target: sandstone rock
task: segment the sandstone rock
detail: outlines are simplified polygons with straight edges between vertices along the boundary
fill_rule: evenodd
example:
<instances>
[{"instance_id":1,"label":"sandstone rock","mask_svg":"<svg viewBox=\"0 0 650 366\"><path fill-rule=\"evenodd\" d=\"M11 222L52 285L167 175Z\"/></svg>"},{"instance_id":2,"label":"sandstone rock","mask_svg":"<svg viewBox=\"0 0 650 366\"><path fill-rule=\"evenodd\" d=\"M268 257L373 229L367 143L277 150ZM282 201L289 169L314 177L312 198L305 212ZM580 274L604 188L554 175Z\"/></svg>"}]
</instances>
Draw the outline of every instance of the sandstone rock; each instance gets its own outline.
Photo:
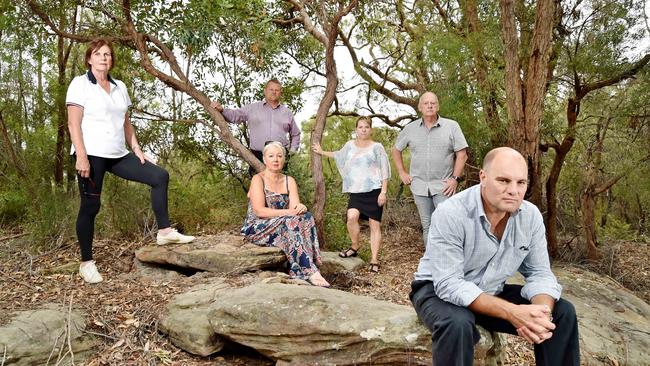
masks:
<instances>
[{"instance_id":1,"label":"sandstone rock","mask_svg":"<svg viewBox=\"0 0 650 366\"><path fill-rule=\"evenodd\" d=\"M136 258L142 262L176 266L186 268L219 273L236 273L264 269L281 269L286 262L286 257L280 249L272 247L262 247L244 242L241 236L225 233L217 235L199 237L193 243L180 245L148 246L140 248L135 252Z\"/></svg>"},{"instance_id":2,"label":"sandstone rock","mask_svg":"<svg viewBox=\"0 0 650 366\"><path fill-rule=\"evenodd\" d=\"M0 355L3 365L39 365L46 364L49 359L49 364L56 364L60 353L62 361L58 364L67 365L71 363L68 340L68 323L70 343L75 362L78 362L87 356L98 343L92 336L82 333L86 329L84 316L73 310L68 316L68 310L61 305L50 304L41 309L17 312L11 321L6 325L0 328Z\"/></svg>"},{"instance_id":3,"label":"sandstone rock","mask_svg":"<svg viewBox=\"0 0 650 366\"><path fill-rule=\"evenodd\" d=\"M360 269L364 267L365 263L361 258L356 257L346 258L342 258L338 256L338 252L321 252L322 264L320 270L323 275L328 275L342 272L347 271L354 271Z\"/></svg>"},{"instance_id":4,"label":"sandstone rock","mask_svg":"<svg viewBox=\"0 0 650 366\"><path fill-rule=\"evenodd\" d=\"M553 271L563 287L562 297L572 302L578 315L582 361L590 365L610 365L614 364L629 365L650 365L650 306L621 285L607 277L573 267L554 267ZM517 276L508 282L515 283L523 283L522 276Z\"/></svg>"},{"instance_id":5,"label":"sandstone rock","mask_svg":"<svg viewBox=\"0 0 650 366\"><path fill-rule=\"evenodd\" d=\"M173 344L182 349L193 354L204 356L217 352L222 349L224 345L223 341L213 330L209 322L208 316L211 304L220 300L224 293L229 287L222 279L216 278L209 284L203 284L192 287L188 292L175 296L167 307L167 313L163 316L159 325L162 332L168 335Z\"/></svg>"},{"instance_id":6,"label":"sandstone rock","mask_svg":"<svg viewBox=\"0 0 650 366\"><path fill-rule=\"evenodd\" d=\"M308 286L272 283L255 285L229 291L227 296L213 303L209 315L210 322L215 332L233 341L255 349L266 356L276 360L278 365L357 365L362 364L385 365L429 365L431 361L431 333L418 320L412 307L394 304L337 290ZM500 344L490 351L494 344L489 334L482 330L482 340L477 347L476 358L486 365L496 365L496 360L500 355Z\"/></svg>"},{"instance_id":7,"label":"sandstone rock","mask_svg":"<svg viewBox=\"0 0 650 366\"><path fill-rule=\"evenodd\" d=\"M134 257L132 273L137 276L151 280L158 281L172 281L181 278L181 274L175 271L162 268L158 266L143 262Z\"/></svg>"}]
</instances>

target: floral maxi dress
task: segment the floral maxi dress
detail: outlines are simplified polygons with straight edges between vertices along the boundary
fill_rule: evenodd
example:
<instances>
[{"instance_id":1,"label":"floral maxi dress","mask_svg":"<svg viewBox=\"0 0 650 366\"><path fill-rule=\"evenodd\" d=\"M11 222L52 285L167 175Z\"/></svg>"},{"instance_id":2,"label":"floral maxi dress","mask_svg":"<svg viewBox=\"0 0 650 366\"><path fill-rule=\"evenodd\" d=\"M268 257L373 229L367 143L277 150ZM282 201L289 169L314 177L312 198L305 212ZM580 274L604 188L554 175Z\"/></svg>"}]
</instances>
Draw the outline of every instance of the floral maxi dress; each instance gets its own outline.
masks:
<instances>
[{"instance_id":1,"label":"floral maxi dress","mask_svg":"<svg viewBox=\"0 0 650 366\"><path fill-rule=\"evenodd\" d=\"M249 242L262 246L273 246L281 249L285 254L289 263L289 273L292 278L307 279L316 272L321 264L321 257L315 224L312 214L308 212L301 215L284 216L268 218L258 218L253 212L249 201L247 213L241 232ZM272 192L264 188L266 206L275 209L288 209L289 195Z\"/></svg>"}]
</instances>

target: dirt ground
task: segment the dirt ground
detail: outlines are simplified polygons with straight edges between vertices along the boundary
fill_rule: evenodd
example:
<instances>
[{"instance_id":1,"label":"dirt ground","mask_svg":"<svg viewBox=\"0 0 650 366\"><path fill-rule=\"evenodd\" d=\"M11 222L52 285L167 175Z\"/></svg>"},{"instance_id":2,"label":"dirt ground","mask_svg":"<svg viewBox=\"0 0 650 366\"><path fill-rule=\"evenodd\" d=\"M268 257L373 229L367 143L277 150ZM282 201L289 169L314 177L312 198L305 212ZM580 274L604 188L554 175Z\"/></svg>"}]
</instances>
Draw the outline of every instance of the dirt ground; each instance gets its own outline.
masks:
<instances>
[{"instance_id":1,"label":"dirt ground","mask_svg":"<svg viewBox=\"0 0 650 366\"><path fill-rule=\"evenodd\" d=\"M51 302L67 305L72 301L72 306L86 313L89 324L88 330L98 336L102 341L94 356L82 364L91 365L274 365L272 361L251 350L233 345L213 357L202 358L191 355L175 347L157 329L158 316L163 310L167 301L175 294L183 292L196 283L209 281L210 273L200 273L171 282L151 282L143 280L132 273L134 250L151 242L120 242L101 240L94 242L95 258L105 281L96 285L86 285L76 274L78 250L74 241L40 254L30 254L27 236L0 241L0 325L7 322L12 311L37 308ZM410 306L408 298L410 282L423 250L419 228L400 224L398 220L384 230L384 245L381 252L381 269L379 274L370 273L366 268L344 283L333 282L334 286L355 293ZM619 280L646 300L650 301L647 255L648 245L622 242L611 247L607 259L591 268ZM508 345L505 365L533 365L532 348L517 337L507 336ZM48 274L51 268L71 263L72 272ZM366 259L368 254L367 229L363 230L364 240L362 254ZM230 276L227 281L237 284L239 276Z\"/></svg>"}]
</instances>

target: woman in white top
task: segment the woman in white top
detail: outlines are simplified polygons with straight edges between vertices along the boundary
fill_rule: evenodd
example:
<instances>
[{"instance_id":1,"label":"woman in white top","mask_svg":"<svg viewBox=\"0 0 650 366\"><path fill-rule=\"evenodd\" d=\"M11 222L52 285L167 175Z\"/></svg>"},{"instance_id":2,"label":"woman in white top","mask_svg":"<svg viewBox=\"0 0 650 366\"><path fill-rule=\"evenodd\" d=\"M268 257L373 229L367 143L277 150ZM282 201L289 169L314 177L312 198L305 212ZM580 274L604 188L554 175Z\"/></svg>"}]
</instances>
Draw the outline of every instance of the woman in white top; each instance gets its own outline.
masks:
<instances>
[{"instance_id":1,"label":"woman in white top","mask_svg":"<svg viewBox=\"0 0 650 366\"><path fill-rule=\"evenodd\" d=\"M81 200L76 226L76 230L81 250L80 276L89 284L103 281L92 258L92 246L95 218L100 209L101 191L105 173L109 172L128 180L144 183L152 187L151 191L152 207L158 224L157 243L162 244L191 242L195 237L182 235L170 227L167 209L167 193L169 176L166 170L155 165L141 150L128 115L128 109L131 103L125 84L112 78L109 73L115 63L114 53L111 43L103 39L96 39L89 43L85 56L85 63L88 69L87 73L73 79L67 91L66 102L68 113L68 125L72 143L71 153L76 161L75 165ZM125 143L129 144L131 152L126 149Z\"/></svg>"},{"instance_id":2,"label":"woman in white top","mask_svg":"<svg viewBox=\"0 0 650 366\"><path fill-rule=\"evenodd\" d=\"M351 247L339 253L340 258L355 257L359 248L359 219L369 220L371 253L372 257L369 268L370 272L378 272L380 267L378 258L381 241L381 229L380 224L386 197L390 168L387 155L383 146L379 143L372 140L372 123L369 117L360 117L356 123L356 139L348 141L341 150L333 152L323 151L318 143L313 144L312 149L315 153L335 158L336 163L343 180L343 192L349 193L349 200L347 214L347 227L351 242Z\"/></svg>"}]
</instances>

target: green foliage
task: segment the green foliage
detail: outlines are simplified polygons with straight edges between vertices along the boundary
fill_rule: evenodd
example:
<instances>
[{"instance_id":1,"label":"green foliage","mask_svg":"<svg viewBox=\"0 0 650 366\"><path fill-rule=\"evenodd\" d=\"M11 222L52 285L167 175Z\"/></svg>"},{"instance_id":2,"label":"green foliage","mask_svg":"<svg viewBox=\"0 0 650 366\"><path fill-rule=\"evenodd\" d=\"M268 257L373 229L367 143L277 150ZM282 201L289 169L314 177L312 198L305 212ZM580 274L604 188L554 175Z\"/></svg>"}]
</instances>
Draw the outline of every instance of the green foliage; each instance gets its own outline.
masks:
<instances>
[{"instance_id":1,"label":"green foliage","mask_svg":"<svg viewBox=\"0 0 650 366\"><path fill-rule=\"evenodd\" d=\"M611 217L613 218L607 220L607 225L603 227L599 226L598 229L598 236L604 239L602 241L617 240L638 240L637 233L632 227L629 223L626 223L620 219L615 217Z\"/></svg>"},{"instance_id":2,"label":"green foliage","mask_svg":"<svg viewBox=\"0 0 650 366\"><path fill-rule=\"evenodd\" d=\"M15 223L20 222L24 219L27 213L28 199L24 192L17 190L6 191L0 192L0 227Z\"/></svg>"},{"instance_id":3,"label":"green foliage","mask_svg":"<svg viewBox=\"0 0 650 366\"><path fill-rule=\"evenodd\" d=\"M420 83L439 94L442 115L459 121L477 163L499 138L507 135L507 118L499 2L478 2L479 29L470 32L463 2L412 2L380 0L365 2L343 21L343 32L365 48L358 56L404 83ZM57 40L50 30L32 16L23 2L0 0L0 111L11 142L0 144L0 226L18 226L30 231L36 241L49 246L61 240L74 240L74 224L78 203L73 163L66 155L64 184L54 184L53 173L57 125L60 120L57 104L63 98L70 79L83 72L83 44L73 44L63 84L57 77ZM288 2L216 0L165 1L145 0L131 2L137 30L153 34L174 52L193 85L227 107L236 107L261 99L264 82L274 76L284 84L284 100L294 112L303 106L302 94L313 89L322 79L313 76L324 70L324 46L300 27L281 23L298 14ZM206 111L187 96L171 90L141 69L138 54L128 47L118 46L115 51L119 62L112 75L125 82L134 103L132 116L141 145L171 172L169 204L173 224L191 233L239 227L246 211L247 164L220 140L208 121ZM611 203L597 197L596 221L608 220L599 233L605 237L634 238L650 234L650 167L642 158L650 153L647 101L649 96L647 67L634 78L593 93L582 101L575 145L567 157L558 185L560 227L567 234L581 233L580 196L586 186L586 167L595 166L599 183L622 173L624 177L607 193ZM553 65L541 128L543 144L559 143L566 134L566 103L573 94L577 75L582 85L615 76L638 58L637 44L649 36L643 22L643 2L590 0L583 2L563 2L563 17L555 29ZM97 237L141 237L150 234L155 223L146 186L108 176L105 185L103 208L97 219ZM77 9L78 32L96 35L119 35L122 27L88 2L38 2L57 24L69 22ZM332 159L323 159L328 196L325 215L326 235L332 249L348 246L345 218L347 195L341 193L341 179ZM301 199L308 204L313 199L308 138L313 121L303 122L303 150L291 158L288 171L299 182ZM354 136L354 118L330 117L324 134L323 149L336 150ZM521 32L522 56L527 52L535 19L535 2L522 2L517 10L517 22ZM383 105L389 98L368 92L364 84L353 109L375 111L372 106ZM375 125L374 136L389 152L398 130ZM391 221L406 224L415 207L403 200ZM600 120L612 117L602 149L594 149ZM386 82L388 88L409 98L417 97L417 90ZM121 18L120 2L105 2L100 9ZM486 101L493 97L497 121L487 121ZM400 186L394 168L388 195L394 198ZM230 126L234 135L246 144L245 127ZM543 158L544 173L549 170L554 154L552 148ZM478 81L479 61L484 61L488 72L484 81ZM171 72L154 54L154 62L165 72ZM336 2L327 2L322 9L329 12ZM594 157L594 150L602 153L600 163ZM310 5L306 10L318 20Z\"/></svg>"},{"instance_id":4,"label":"green foliage","mask_svg":"<svg viewBox=\"0 0 650 366\"><path fill-rule=\"evenodd\" d=\"M41 248L45 250L52 249L58 246L63 242L71 241L75 236L75 224L78 208L78 199L74 199L71 195L60 191L52 191L43 189L38 191L36 196L25 219L25 228L30 234L34 249Z\"/></svg>"}]
</instances>

